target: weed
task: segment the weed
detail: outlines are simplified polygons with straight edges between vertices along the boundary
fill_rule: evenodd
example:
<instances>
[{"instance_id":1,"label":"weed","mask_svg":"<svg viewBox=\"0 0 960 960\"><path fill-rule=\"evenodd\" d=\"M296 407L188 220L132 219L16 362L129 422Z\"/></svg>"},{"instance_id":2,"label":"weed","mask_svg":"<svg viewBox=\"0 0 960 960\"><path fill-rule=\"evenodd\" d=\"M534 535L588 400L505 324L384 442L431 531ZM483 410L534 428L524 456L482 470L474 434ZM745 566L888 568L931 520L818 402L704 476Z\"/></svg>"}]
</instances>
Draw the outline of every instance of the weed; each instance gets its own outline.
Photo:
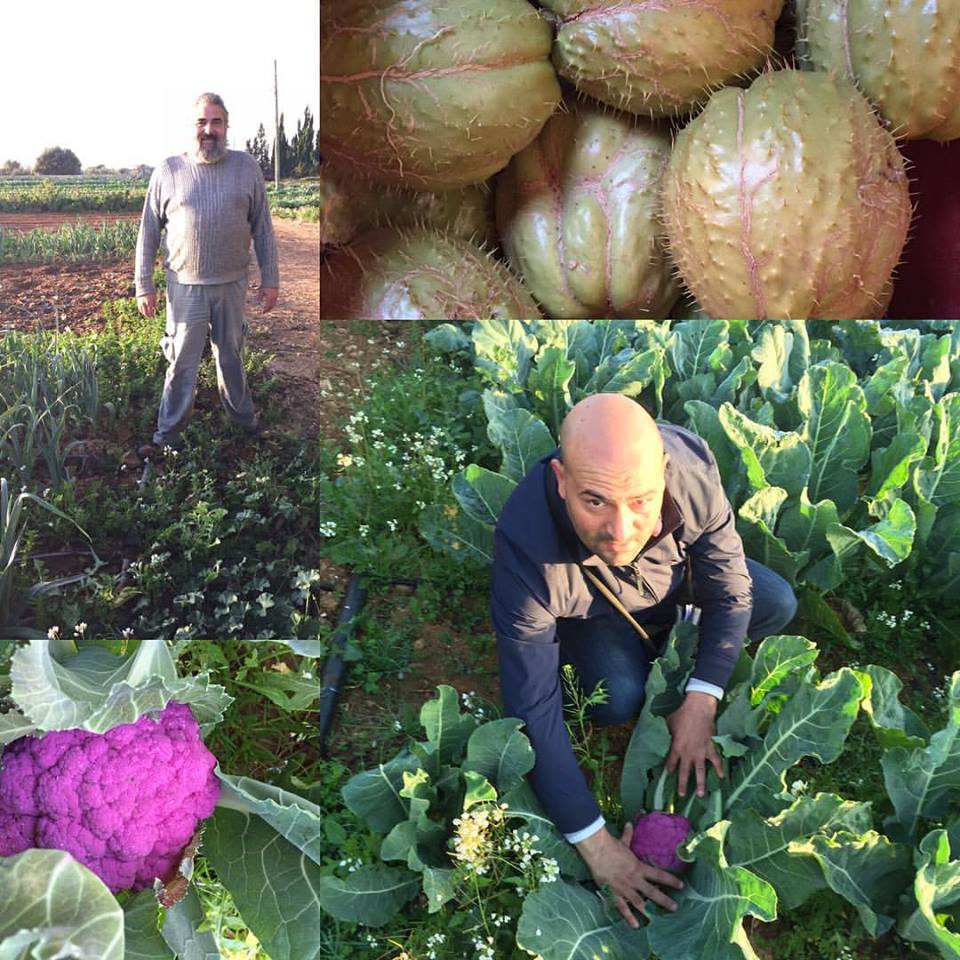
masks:
<instances>
[{"instance_id":1,"label":"weed","mask_svg":"<svg viewBox=\"0 0 960 960\"><path fill-rule=\"evenodd\" d=\"M425 544L418 532L419 514L428 504L451 503L450 480L469 459L479 459L487 449L482 412L464 396L465 379L446 362L415 352L408 368L368 378L369 396L344 424L348 448L339 451L327 444L322 453L326 476L318 491L323 506L318 530L326 540L325 551L334 561L382 578L407 577L415 569L421 578L445 584L461 584L466 577L477 583L478 571L465 574L437 555Z\"/></svg>"}]
</instances>

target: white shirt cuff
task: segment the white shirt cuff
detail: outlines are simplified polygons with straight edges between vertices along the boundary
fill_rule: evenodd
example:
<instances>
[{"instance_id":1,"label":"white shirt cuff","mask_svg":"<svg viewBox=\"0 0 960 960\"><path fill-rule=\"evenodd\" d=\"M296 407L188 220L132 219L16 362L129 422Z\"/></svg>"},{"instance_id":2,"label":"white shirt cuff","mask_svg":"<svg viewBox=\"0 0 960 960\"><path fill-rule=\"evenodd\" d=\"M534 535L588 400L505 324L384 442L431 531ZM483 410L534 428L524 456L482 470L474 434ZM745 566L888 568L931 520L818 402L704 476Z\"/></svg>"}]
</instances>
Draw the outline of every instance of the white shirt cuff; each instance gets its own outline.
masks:
<instances>
[{"instance_id":1,"label":"white shirt cuff","mask_svg":"<svg viewBox=\"0 0 960 960\"><path fill-rule=\"evenodd\" d=\"M592 823L586 827L573 833L568 833L564 835L568 842L574 844L586 839L605 827L605 821L603 816L601 815Z\"/></svg>"},{"instance_id":2,"label":"white shirt cuff","mask_svg":"<svg viewBox=\"0 0 960 960\"><path fill-rule=\"evenodd\" d=\"M710 694L719 700L723 700L724 691L722 687L692 677L688 682L685 688L685 692L704 692Z\"/></svg>"}]
</instances>

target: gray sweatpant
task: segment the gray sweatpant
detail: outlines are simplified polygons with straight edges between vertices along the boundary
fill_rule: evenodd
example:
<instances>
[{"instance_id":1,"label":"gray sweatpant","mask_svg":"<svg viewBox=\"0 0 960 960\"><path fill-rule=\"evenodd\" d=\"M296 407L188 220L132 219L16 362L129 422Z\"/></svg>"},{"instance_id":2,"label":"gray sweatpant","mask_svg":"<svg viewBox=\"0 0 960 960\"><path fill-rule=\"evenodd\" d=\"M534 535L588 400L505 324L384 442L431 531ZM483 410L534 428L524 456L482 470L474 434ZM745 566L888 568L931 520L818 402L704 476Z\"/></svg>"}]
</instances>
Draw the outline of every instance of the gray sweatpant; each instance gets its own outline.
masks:
<instances>
[{"instance_id":1,"label":"gray sweatpant","mask_svg":"<svg viewBox=\"0 0 960 960\"><path fill-rule=\"evenodd\" d=\"M190 416L194 401L199 368L209 329L212 349L216 364L220 398L226 412L242 429L253 430L256 425L256 415L243 368L242 354L246 330L244 312L247 283L244 279L225 284L205 285L180 284L168 274L166 330L160 345L168 364L153 442L158 445L175 445Z\"/></svg>"}]
</instances>

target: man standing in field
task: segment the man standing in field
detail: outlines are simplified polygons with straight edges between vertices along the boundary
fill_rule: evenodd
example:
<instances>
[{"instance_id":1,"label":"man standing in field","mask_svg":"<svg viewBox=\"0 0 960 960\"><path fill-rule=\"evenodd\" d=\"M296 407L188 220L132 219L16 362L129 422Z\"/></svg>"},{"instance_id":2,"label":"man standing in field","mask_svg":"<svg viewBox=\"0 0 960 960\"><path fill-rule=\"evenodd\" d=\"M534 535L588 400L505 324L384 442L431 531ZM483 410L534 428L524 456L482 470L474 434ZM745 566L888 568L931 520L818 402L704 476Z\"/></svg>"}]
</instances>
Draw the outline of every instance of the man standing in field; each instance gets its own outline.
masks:
<instances>
[{"instance_id":1,"label":"man standing in field","mask_svg":"<svg viewBox=\"0 0 960 960\"><path fill-rule=\"evenodd\" d=\"M242 354L246 330L244 314L250 241L252 237L261 276L259 298L264 314L275 306L279 286L277 250L262 173L255 159L243 151L227 150L228 113L220 95L203 92L194 103L194 142L189 152L166 159L152 174L144 206L136 250L136 288L138 312L154 317L157 304L152 272L164 228L166 232L162 251L167 285L166 331L160 345L168 365L153 441L137 451L145 459L167 446L176 447L193 407L199 367L209 328L221 402L232 420L245 432L256 435L257 418L243 368Z\"/></svg>"},{"instance_id":2,"label":"man standing in field","mask_svg":"<svg viewBox=\"0 0 960 960\"><path fill-rule=\"evenodd\" d=\"M705 441L683 428L655 422L637 402L617 393L590 396L573 407L562 425L559 449L541 460L519 484L504 507L496 529L491 600L506 715L522 718L537 757L530 780L549 817L581 853L598 885L610 885L623 918L636 927L631 908L642 909L647 898L669 910L677 905L657 884L680 889L682 883L670 873L640 861L629 849L629 824L619 842L609 831L574 757L562 716L561 664L572 663L581 688L588 693L602 680L609 700L593 709L592 720L602 725L624 723L636 716L642 705L650 657L625 611L650 632L675 622L678 606L693 598L701 611L699 646L695 666L681 705L668 719L672 742L666 769L678 772L678 795L684 796L692 773L698 795L704 795L708 763L723 777L721 761L712 739L717 709L746 635L755 640L777 632L793 618L797 604L789 584L765 566L746 559L714 458Z\"/></svg>"}]
</instances>

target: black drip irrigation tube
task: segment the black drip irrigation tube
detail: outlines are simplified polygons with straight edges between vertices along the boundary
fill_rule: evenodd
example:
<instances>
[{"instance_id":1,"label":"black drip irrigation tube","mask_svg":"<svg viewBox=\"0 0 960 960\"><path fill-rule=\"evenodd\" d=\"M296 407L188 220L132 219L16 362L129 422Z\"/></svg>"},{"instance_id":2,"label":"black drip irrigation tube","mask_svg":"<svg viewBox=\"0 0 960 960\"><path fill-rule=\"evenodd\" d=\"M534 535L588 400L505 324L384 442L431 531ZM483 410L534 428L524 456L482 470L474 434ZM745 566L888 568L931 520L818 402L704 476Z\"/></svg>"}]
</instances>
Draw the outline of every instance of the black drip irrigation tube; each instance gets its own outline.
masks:
<instances>
[{"instance_id":1,"label":"black drip irrigation tube","mask_svg":"<svg viewBox=\"0 0 960 960\"><path fill-rule=\"evenodd\" d=\"M354 572L350 576L345 597L332 639L332 649L325 663L321 680L319 728L319 741L321 756L327 756L327 741L333 721L337 703L346 668L343 656L348 641L353 633L355 622L363 607L367 597L367 590L362 576ZM417 587L420 583L420 578L393 578L385 581L395 586ZM333 584L321 586L326 589L332 589Z\"/></svg>"},{"instance_id":2,"label":"black drip irrigation tube","mask_svg":"<svg viewBox=\"0 0 960 960\"><path fill-rule=\"evenodd\" d=\"M326 756L327 750L326 740L329 735L346 666L343 656L347 643L353 632L356 619L362 609L366 599L367 592L360 575L352 572L349 580L346 594L332 639L332 649L325 663L321 681L319 716L319 738L321 756Z\"/></svg>"}]
</instances>

